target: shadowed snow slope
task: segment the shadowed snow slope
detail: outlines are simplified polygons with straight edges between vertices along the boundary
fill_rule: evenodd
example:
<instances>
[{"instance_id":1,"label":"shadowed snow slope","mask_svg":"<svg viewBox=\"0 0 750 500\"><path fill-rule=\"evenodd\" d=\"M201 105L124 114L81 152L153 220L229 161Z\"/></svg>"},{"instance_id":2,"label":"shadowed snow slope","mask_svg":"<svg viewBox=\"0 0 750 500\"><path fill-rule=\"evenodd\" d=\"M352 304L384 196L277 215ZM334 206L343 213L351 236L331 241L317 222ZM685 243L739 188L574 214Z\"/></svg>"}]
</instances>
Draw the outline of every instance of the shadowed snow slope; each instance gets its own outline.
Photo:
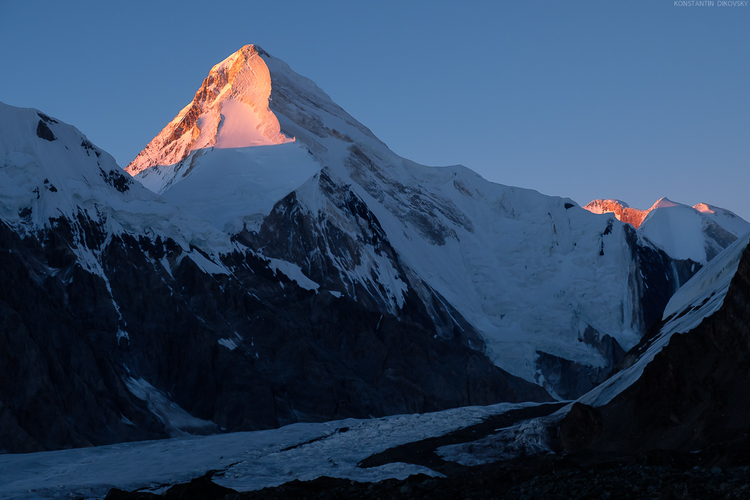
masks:
<instances>
[{"instance_id":1,"label":"shadowed snow slope","mask_svg":"<svg viewBox=\"0 0 750 500\"><path fill-rule=\"evenodd\" d=\"M750 251L750 233L729 247L676 292L665 309L662 321L625 357L620 371L573 403L548 416L526 421L477 441L442 448L439 452L444 459L458 461L467 465L505 459L515 455L545 454L553 450L560 452L583 452L578 456L597 461L653 450L691 452L703 451L713 465L724 465L721 460L746 462L750 431L747 414L750 409ZM591 452L607 452L606 458Z\"/></svg>"},{"instance_id":2,"label":"shadowed snow slope","mask_svg":"<svg viewBox=\"0 0 750 500\"><path fill-rule=\"evenodd\" d=\"M644 369L664 347L668 345L674 334L689 332L721 308L732 281L750 240L749 234L734 243L718 258L712 261L676 292L667 305L664 312L663 324L656 335L649 339L640 346L637 361L627 368L621 371L580 399L583 403L599 406L606 404L640 378Z\"/></svg>"},{"instance_id":3,"label":"shadowed snow slope","mask_svg":"<svg viewBox=\"0 0 750 500\"><path fill-rule=\"evenodd\" d=\"M292 262L315 283L397 316L408 296L418 297L432 317L439 336L449 337L459 328L474 338L473 347L485 350L497 365L530 381L536 381L564 398L578 396L606 377L623 350L634 346L648 326L659 318L669 296L697 267L691 262L676 262L613 217L595 216L570 200L488 182L463 166L429 168L401 158L329 98L320 88L256 46L247 46L213 69L192 103L155 138L127 169L146 185L193 213L208 216L216 226L263 255ZM283 137L296 137L296 144L218 150L221 133L213 124L221 115L225 95L271 112L264 117L276 139L276 119ZM248 141L256 137L258 128L247 127Z\"/></svg>"},{"instance_id":4,"label":"shadowed snow slope","mask_svg":"<svg viewBox=\"0 0 750 500\"><path fill-rule=\"evenodd\" d=\"M675 294L665 310L662 325L627 356L632 359L622 371L580 399L584 403L600 407L603 424L601 435L589 446L599 451L636 452L653 449L688 451L706 450L716 452L722 457L746 457L750 428L747 417L750 406L750 327L750 235L745 235L712 261Z\"/></svg>"}]
</instances>

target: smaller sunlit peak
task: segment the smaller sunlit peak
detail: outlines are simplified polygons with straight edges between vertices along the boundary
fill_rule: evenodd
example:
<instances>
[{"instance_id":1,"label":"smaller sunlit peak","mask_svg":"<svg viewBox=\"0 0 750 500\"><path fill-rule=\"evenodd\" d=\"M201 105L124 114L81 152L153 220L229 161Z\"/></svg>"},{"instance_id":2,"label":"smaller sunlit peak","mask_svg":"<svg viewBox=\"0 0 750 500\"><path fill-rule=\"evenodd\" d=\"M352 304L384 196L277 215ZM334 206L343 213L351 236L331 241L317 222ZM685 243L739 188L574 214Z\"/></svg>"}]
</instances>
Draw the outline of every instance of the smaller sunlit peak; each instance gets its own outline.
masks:
<instances>
[{"instance_id":1,"label":"smaller sunlit peak","mask_svg":"<svg viewBox=\"0 0 750 500\"><path fill-rule=\"evenodd\" d=\"M693 206L693 208L700 212L705 213L715 214L716 213L712 206L709 205L705 203L699 203Z\"/></svg>"},{"instance_id":2,"label":"smaller sunlit peak","mask_svg":"<svg viewBox=\"0 0 750 500\"><path fill-rule=\"evenodd\" d=\"M663 208L676 207L681 205L681 204L673 202L666 197L663 197L655 202L649 210L650 211L651 211L657 208Z\"/></svg>"}]
</instances>

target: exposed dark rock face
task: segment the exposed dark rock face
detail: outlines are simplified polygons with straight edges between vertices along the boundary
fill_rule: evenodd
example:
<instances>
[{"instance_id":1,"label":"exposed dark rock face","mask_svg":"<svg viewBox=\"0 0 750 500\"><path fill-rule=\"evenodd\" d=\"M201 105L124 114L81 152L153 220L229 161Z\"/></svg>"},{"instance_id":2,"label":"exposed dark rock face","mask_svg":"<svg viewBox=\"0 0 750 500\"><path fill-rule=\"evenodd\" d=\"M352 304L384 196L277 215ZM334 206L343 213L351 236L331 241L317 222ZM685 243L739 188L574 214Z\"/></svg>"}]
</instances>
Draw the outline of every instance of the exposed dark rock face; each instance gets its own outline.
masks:
<instances>
[{"instance_id":1,"label":"exposed dark rock face","mask_svg":"<svg viewBox=\"0 0 750 500\"><path fill-rule=\"evenodd\" d=\"M93 153L97 158L101 157L101 150L100 150L92 143L86 139L81 140L81 148L82 146L89 156Z\"/></svg>"},{"instance_id":2,"label":"exposed dark rock face","mask_svg":"<svg viewBox=\"0 0 750 500\"><path fill-rule=\"evenodd\" d=\"M663 448L687 451L698 450L721 443L734 447L746 442L750 427L747 416L750 411L750 294L750 250L746 249L720 310L704 320L698 327L688 332L673 335L665 348L648 364L639 380L601 409L604 419L604 430L601 438L594 446L598 448L636 451Z\"/></svg>"},{"instance_id":3,"label":"exposed dark rock face","mask_svg":"<svg viewBox=\"0 0 750 500\"><path fill-rule=\"evenodd\" d=\"M25 452L158 438L193 427L176 427L133 393L132 381L144 381L193 417L229 431L264 429L294 422L429 411L465 405L550 398L542 389L497 369L483 354L468 347L459 333L450 339L436 338L433 323L412 299L405 302L401 319L329 293L306 291L268 268L265 262L249 253L234 252L224 258L233 275L204 273L173 241L104 233L101 225L81 214L77 220L60 219L38 234L22 238L8 226L0 223L0 323L0 448L6 452ZM97 249L106 280L81 268L75 249Z\"/></svg>"},{"instance_id":4,"label":"exposed dark rock face","mask_svg":"<svg viewBox=\"0 0 750 500\"><path fill-rule=\"evenodd\" d=\"M568 400L576 399L587 392L610 376L624 357L625 352L615 339L606 334L599 338L599 332L589 325L584 332L582 340L586 344L597 348L607 362L606 366L599 368L582 364L538 350L537 366L544 377L545 381L555 388L556 394L562 398Z\"/></svg>"},{"instance_id":5,"label":"exposed dark rock face","mask_svg":"<svg viewBox=\"0 0 750 500\"><path fill-rule=\"evenodd\" d=\"M82 270L64 241L63 231L50 233L42 246L35 238L21 239L4 224L0 224L0 278L3 283L0 293L0 419L5 423L0 428L0 448L6 452L27 452L96 444L106 442L155 438L163 435L155 418L142 406L140 413L133 411L131 416L136 426L125 425L121 420L121 407L139 407L120 380L114 360L101 355L101 340L117 333L117 316L103 281ZM55 276L49 275L48 265L60 272Z\"/></svg>"},{"instance_id":6,"label":"exposed dark rock face","mask_svg":"<svg viewBox=\"0 0 750 500\"><path fill-rule=\"evenodd\" d=\"M423 325L431 323L438 337L444 339L457 339L473 349L483 350L484 343L479 334L452 306L404 265L389 240L379 221L366 204L348 185L339 185L324 168L313 180L321 196L328 203L326 213L309 206L293 192L277 203L258 231L244 230L236 236L236 240L268 256L296 263L308 277L325 288L345 293L367 309L397 316L401 321ZM396 307L393 291L387 288L388 283L380 277L381 266L390 266L399 281L409 286L404 305ZM356 268L365 268L369 279L364 279L356 272ZM382 258L380 262L374 261L373 256Z\"/></svg>"},{"instance_id":7,"label":"exposed dark rock face","mask_svg":"<svg viewBox=\"0 0 750 500\"><path fill-rule=\"evenodd\" d=\"M593 407L576 402L572 406L567 414L555 425L556 435L552 436L551 443L553 448L559 452L568 453L574 452L588 447L601 435L603 423L601 414L599 410Z\"/></svg>"},{"instance_id":8,"label":"exposed dark rock face","mask_svg":"<svg viewBox=\"0 0 750 500\"><path fill-rule=\"evenodd\" d=\"M57 140L54 134L47 124L43 121L39 120L36 131L36 135L40 138L51 142Z\"/></svg>"},{"instance_id":9,"label":"exposed dark rock face","mask_svg":"<svg viewBox=\"0 0 750 500\"><path fill-rule=\"evenodd\" d=\"M640 298L642 320L641 325L643 333L647 331L654 325L661 320L662 314L669 300L679 287L686 283L702 266L698 263L688 260L674 260L663 251L649 246L639 244L636 231L626 224L627 241L637 268L640 272L632 276L633 282L629 286Z\"/></svg>"},{"instance_id":10,"label":"exposed dark rock face","mask_svg":"<svg viewBox=\"0 0 750 500\"><path fill-rule=\"evenodd\" d=\"M106 172L102 169L100 169L101 174L103 179L110 185L120 192L123 193L130 189L130 185L133 181L127 176L117 171L112 171Z\"/></svg>"}]
</instances>

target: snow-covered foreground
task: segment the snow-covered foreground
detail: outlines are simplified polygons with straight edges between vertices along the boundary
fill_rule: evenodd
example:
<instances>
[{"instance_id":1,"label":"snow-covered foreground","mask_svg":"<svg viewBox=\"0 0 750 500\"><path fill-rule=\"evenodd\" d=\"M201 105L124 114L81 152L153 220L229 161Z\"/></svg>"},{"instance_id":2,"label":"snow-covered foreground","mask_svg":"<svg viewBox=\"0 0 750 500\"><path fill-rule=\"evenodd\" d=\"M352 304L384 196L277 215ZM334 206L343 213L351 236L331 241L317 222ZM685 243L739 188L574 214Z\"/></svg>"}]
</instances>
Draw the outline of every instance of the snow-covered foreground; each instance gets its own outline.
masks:
<instances>
[{"instance_id":1,"label":"snow-covered foreground","mask_svg":"<svg viewBox=\"0 0 750 500\"><path fill-rule=\"evenodd\" d=\"M481 422L484 418L537 403L508 404L504 403L485 407L467 407L426 414L401 415L367 420L350 419L323 423L296 424L272 430L121 444L99 447L19 455L0 455L0 499L101 498L113 487L129 490L141 489L158 492L171 485L204 475L208 470L225 470L224 475L213 478L215 482L242 492L281 484L295 479L310 480L324 475L361 481L377 481L389 478L402 478L419 473L437 475L429 469L411 464L395 463L368 469L357 468L357 463L371 455L402 444L440 435Z\"/></svg>"}]
</instances>

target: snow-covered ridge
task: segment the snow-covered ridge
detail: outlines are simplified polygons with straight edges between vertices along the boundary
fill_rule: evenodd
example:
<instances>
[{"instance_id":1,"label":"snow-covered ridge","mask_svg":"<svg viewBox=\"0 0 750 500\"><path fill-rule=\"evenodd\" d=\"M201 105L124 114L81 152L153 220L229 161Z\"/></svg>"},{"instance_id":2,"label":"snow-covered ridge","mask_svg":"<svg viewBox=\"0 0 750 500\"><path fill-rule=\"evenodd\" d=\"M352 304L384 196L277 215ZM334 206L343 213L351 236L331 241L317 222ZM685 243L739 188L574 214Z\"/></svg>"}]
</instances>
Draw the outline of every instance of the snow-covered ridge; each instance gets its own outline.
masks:
<instances>
[{"instance_id":1,"label":"snow-covered ridge","mask_svg":"<svg viewBox=\"0 0 750 500\"><path fill-rule=\"evenodd\" d=\"M692 207L672 201L664 197L655 202L648 210L631 209L626 203L616 200L594 200L582 208L597 214L613 213L618 220L633 225L641 235L676 259L688 259L704 264L713 258L737 238L750 231L750 224L730 211L703 203L699 203Z\"/></svg>"},{"instance_id":2,"label":"snow-covered ridge","mask_svg":"<svg viewBox=\"0 0 750 500\"><path fill-rule=\"evenodd\" d=\"M18 108L0 103L0 219L22 232L34 232L49 226L60 217L76 222L80 213L97 224L109 240L112 236L123 233L171 238L189 254L194 254L199 266L207 260L191 250L198 247L208 256L231 252L235 247L226 234L215 229L210 223L191 217L168 203L162 198L127 177L109 154L97 148L77 129L34 109ZM76 249L83 265L90 271L102 274L97 264L96 250L80 244Z\"/></svg>"},{"instance_id":3,"label":"snow-covered ridge","mask_svg":"<svg viewBox=\"0 0 750 500\"><path fill-rule=\"evenodd\" d=\"M613 199L598 199L590 202L582 208L596 214L600 214L613 213L618 220L630 224L637 229L648 214L648 210L643 210L632 208L626 203L622 201Z\"/></svg>"}]
</instances>

